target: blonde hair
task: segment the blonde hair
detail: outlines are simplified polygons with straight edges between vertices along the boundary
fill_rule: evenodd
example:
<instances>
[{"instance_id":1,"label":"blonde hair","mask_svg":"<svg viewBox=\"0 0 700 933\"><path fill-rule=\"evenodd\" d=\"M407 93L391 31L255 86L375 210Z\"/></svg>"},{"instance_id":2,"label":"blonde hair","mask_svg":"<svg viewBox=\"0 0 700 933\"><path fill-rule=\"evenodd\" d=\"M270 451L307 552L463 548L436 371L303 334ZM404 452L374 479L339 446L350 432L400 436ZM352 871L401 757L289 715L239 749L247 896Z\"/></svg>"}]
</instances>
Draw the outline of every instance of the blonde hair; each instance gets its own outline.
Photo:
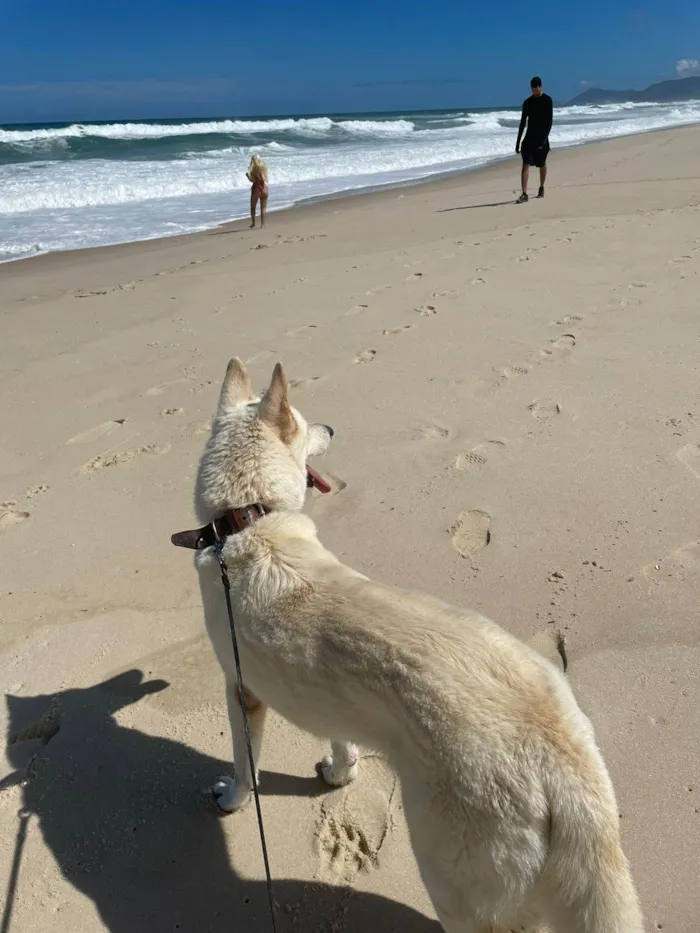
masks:
<instances>
[{"instance_id":1,"label":"blonde hair","mask_svg":"<svg viewBox=\"0 0 700 933\"><path fill-rule=\"evenodd\" d=\"M266 185L268 181L268 174L266 165L262 158L258 154L254 154L251 158L249 163L248 174L252 177L258 176Z\"/></svg>"}]
</instances>

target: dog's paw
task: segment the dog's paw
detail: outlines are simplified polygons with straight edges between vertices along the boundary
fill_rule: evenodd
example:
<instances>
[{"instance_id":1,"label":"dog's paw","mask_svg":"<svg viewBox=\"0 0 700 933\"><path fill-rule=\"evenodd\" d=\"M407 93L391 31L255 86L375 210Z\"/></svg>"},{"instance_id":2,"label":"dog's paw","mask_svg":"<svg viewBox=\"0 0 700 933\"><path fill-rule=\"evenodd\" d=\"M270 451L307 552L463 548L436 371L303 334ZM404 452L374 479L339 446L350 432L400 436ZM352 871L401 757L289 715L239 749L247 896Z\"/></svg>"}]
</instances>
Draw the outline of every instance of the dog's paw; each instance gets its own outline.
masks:
<instances>
[{"instance_id":1,"label":"dog's paw","mask_svg":"<svg viewBox=\"0 0 700 933\"><path fill-rule=\"evenodd\" d=\"M252 790L244 786L239 786L233 777L227 776L221 776L212 788L212 793L215 801L219 809L226 813L232 813L244 808L249 803L252 798Z\"/></svg>"},{"instance_id":2,"label":"dog's paw","mask_svg":"<svg viewBox=\"0 0 700 933\"><path fill-rule=\"evenodd\" d=\"M337 766L332 755L327 755L320 761L320 773L325 783L333 787L342 787L351 783L356 779L358 772L358 762L356 758L354 761L339 763Z\"/></svg>"}]
</instances>

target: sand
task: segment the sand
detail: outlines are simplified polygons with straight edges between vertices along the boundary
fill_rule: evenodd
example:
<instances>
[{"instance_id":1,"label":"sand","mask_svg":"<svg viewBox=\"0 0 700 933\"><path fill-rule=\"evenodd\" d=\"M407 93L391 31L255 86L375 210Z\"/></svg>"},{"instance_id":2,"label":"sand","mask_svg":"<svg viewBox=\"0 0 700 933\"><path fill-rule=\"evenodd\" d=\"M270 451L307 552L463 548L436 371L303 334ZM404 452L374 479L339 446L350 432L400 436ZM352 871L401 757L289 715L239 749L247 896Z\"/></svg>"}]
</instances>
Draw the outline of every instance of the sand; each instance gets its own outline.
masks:
<instances>
[{"instance_id":1,"label":"sand","mask_svg":"<svg viewBox=\"0 0 700 933\"><path fill-rule=\"evenodd\" d=\"M390 584L416 586L445 599L477 607L524 639L548 630L564 633L573 688L592 719L617 789L623 837L651 930L693 933L700 917L700 531L700 404L697 387L700 275L700 128L687 128L552 153L547 199L515 207L519 167L515 160L472 175L272 214L267 231L248 231L244 222L190 237L39 258L0 267L0 503L0 681L7 700L0 725L8 737L0 779L0 890L7 931L261 933L270 930L254 810L219 819L208 804L207 787L229 766L230 750L221 677L205 636L191 554L170 547L170 533L193 525L192 482L227 360L236 353L247 361L255 384L264 388L276 359L284 360L300 410L337 428L331 451L315 464L333 482L333 495L308 501L323 541L356 568ZM397 785L382 761L368 755L354 787L328 794L313 772L325 746L273 717L266 735L262 765L263 802L281 931L440 933L410 852Z\"/></svg>"}]
</instances>

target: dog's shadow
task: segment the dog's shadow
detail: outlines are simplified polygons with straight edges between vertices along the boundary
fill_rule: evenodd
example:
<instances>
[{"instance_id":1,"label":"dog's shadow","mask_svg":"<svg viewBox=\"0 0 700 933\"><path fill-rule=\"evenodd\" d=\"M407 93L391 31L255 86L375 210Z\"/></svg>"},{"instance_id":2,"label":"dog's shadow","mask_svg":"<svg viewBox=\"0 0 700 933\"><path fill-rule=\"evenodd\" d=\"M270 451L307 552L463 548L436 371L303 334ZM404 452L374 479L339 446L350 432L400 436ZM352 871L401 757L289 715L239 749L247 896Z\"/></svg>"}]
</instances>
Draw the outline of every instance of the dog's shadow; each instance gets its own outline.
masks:
<instances>
[{"instance_id":1,"label":"dog's shadow","mask_svg":"<svg viewBox=\"0 0 700 933\"><path fill-rule=\"evenodd\" d=\"M120 709L168 686L164 681L144 681L141 671L132 671L87 689L72 689L50 696L23 698L7 695L9 717L8 756L17 769L26 768L27 750L33 742L39 749L24 776L23 800L25 811L37 817L43 837L65 879L94 902L105 928L113 933L227 933L232 930L265 933L271 929L264 882L240 879L230 865L221 819L207 806L199 789L207 786L227 765L171 739L154 736L120 725L114 716ZM314 933L335 928L342 916L345 930L368 929L385 933L440 933L439 924L406 906L378 896L331 885L274 878L278 930ZM266 793L309 794L314 792L314 782L277 775L265 775ZM31 866L23 864L19 873L19 898L30 876ZM36 915L35 929L49 929L52 919Z\"/></svg>"}]
</instances>

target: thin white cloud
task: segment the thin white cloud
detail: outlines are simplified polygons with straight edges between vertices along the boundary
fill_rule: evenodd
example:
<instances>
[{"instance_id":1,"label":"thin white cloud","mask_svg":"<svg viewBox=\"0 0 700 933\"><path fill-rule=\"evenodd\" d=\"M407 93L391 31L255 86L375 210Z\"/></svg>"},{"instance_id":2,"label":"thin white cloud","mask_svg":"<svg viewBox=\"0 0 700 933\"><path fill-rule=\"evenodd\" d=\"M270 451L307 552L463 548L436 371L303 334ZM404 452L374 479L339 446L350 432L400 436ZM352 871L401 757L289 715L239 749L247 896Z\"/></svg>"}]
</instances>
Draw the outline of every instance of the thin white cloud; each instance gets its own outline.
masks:
<instances>
[{"instance_id":1,"label":"thin white cloud","mask_svg":"<svg viewBox=\"0 0 700 933\"><path fill-rule=\"evenodd\" d=\"M16 84L0 85L0 93L7 95L38 95L53 99L87 98L94 99L138 99L150 101L168 101L188 99L198 100L202 95L211 96L230 92L234 86L232 82L226 79L215 78L210 80L205 79L188 81L147 80L135 81L90 81L68 82L40 82L29 84Z\"/></svg>"},{"instance_id":2,"label":"thin white cloud","mask_svg":"<svg viewBox=\"0 0 700 933\"><path fill-rule=\"evenodd\" d=\"M593 82L583 79L579 81L579 86L583 89L593 86Z\"/></svg>"},{"instance_id":3,"label":"thin white cloud","mask_svg":"<svg viewBox=\"0 0 700 933\"><path fill-rule=\"evenodd\" d=\"M687 77L695 75L700 75L700 60L696 59L680 59L676 64L676 72L679 77Z\"/></svg>"}]
</instances>

